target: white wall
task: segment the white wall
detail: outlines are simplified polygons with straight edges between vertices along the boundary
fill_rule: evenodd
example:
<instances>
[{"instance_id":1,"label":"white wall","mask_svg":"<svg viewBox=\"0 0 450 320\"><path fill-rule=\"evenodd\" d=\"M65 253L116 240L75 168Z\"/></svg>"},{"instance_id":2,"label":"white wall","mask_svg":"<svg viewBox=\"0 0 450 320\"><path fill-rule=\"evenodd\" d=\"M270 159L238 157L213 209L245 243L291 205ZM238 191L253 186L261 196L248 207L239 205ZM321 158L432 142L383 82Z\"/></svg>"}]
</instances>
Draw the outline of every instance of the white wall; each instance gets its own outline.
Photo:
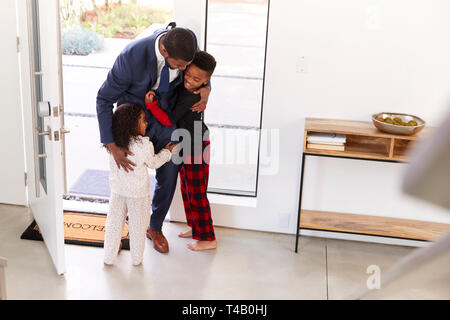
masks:
<instances>
[{"instance_id":1,"label":"white wall","mask_svg":"<svg viewBox=\"0 0 450 320\"><path fill-rule=\"evenodd\" d=\"M189 28L196 34L198 43L200 48L204 49L205 37L205 22L206 0L191 0L187 2L183 0L173 0L173 6L174 16L177 26L184 26Z\"/></svg>"},{"instance_id":2,"label":"white wall","mask_svg":"<svg viewBox=\"0 0 450 320\"><path fill-rule=\"evenodd\" d=\"M437 125L439 118L450 106L450 2L445 0L440 1L406 0L389 1L357 0L331 1L272 1L270 10L269 41L263 126L280 127L282 132L281 167L286 167L286 179L292 192L284 197L291 205L298 196L298 192L287 172L297 173L293 177L298 179L300 150L293 152L289 150L289 144L302 146L304 117L319 117L370 121L371 114L382 111L391 111L415 114L425 119L429 125ZM400 179L405 165L336 159L308 158L305 171L303 208L311 209L379 215L433 221L450 222L450 214L406 196L400 191ZM307 61L307 73L297 73L295 67L298 56L305 56ZM290 230L295 230L295 223L291 218ZM283 117L278 116L281 107ZM281 178L276 185L282 186Z\"/></svg>"},{"instance_id":3,"label":"white wall","mask_svg":"<svg viewBox=\"0 0 450 320\"><path fill-rule=\"evenodd\" d=\"M17 33L16 26L16 12L15 1L4 1L2 4L2 19L0 19L0 28L2 36L0 67L1 72L0 83L0 95L1 99L0 114L0 203L5 203L22 205L26 205L26 192L24 180L25 166L23 136L22 113L20 102L20 91L18 58L16 40Z\"/></svg>"},{"instance_id":4,"label":"white wall","mask_svg":"<svg viewBox=\"0 0 450 320\"><path fill-rule=\"evenodd\" d=\"M263 129L280 129L279 172L274 175L259 175L257 208L211 204L215 225L294 234L296 230L302 143L305 117L317 117L369 121L374 112L389 111L415 114L426 120L429 125L437 125L439 118L450 106L450 2L446 0L427 1L423 0L340 0L309 0L305 1L278 0L270 2L270 11L263 113ZM450 223L450 215L441 209L406 196L400 191L400 181L405 164L396 164L351 160L308 158L305 170L303 208L406 218ZM300 56L306 56L307 73L297 73L297 61ZM182 206L176 204L173 208L173 219L183 221Z\"/></svg>"}]
</instances>

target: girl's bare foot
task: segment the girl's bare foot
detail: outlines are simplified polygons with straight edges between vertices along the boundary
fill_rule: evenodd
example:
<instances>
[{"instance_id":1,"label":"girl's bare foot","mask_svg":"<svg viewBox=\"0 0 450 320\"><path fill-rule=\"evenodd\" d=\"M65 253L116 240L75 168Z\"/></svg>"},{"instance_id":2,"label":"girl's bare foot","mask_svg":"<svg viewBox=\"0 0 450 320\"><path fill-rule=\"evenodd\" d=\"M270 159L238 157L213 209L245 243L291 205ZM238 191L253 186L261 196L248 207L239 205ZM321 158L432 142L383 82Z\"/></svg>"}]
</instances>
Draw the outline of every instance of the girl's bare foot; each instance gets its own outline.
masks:
<instances>
[{"instance_id":1,"label":"girl's bare foot","mask_svg":"<svg viewBox=\"0 0 450 320\"><path fill-rule=\"evenodd\" d=\"M201 251L205 250L216 249L217 247L217 242L216 240L210 241L204 241L196 240L198 241L190 242L187 246L188 248L194 251Z\"/></svg>"},{"instance_id":2,"label":"girl's bare foot","mask_svg":"<svg viewBox=\"0 0 450 320\"><path fill-rule=\"evenodd\" d=\"M180 232L178 235L179 237L184 238L191 238L192 236L192 230L190 227L189 229L183 232Z\"/></svg>"}]
</instances>

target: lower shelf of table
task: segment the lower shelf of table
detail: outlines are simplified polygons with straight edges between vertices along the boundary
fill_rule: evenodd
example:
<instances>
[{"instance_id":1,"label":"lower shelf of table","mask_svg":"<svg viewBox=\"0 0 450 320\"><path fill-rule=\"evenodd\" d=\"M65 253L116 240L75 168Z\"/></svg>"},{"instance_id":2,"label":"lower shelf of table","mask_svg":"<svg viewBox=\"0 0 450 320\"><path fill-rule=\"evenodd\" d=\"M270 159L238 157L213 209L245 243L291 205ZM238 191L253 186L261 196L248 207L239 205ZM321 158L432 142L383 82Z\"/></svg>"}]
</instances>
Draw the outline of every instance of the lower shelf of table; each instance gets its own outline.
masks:
<instances>
[{"instance_id":1,"label":"lower shelf of table","mask_svg":"<svg viewBox=\"0 0 450 320\"><path fill-rule=\"evenodd\" d=\"M300 229L310 229L324 231L330 231L380 236L407 239L429 241L434 240L442 234L450 230L450 224L422 221L407 219L385 217L365 215L309 210L301 210L300 221Z\"/></svg>"}]
</instances>

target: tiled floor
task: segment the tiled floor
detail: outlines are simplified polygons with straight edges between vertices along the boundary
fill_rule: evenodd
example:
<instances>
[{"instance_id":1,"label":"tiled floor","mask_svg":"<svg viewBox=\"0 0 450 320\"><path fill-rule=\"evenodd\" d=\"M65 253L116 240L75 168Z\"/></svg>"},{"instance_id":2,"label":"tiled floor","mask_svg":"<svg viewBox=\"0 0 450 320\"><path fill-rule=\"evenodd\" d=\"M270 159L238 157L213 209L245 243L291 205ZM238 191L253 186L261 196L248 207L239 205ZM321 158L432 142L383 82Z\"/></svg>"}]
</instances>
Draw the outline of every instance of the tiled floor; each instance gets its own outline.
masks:
<instances>
[{"instance_id":1,"label":"tiled floor","mask_svg":"<svg viewBox=\"0 0 450 320\"><path fill-rule=\"evenodd\" d=\"M231 299L345 299L360 287L365 285L369 276L366 269L373 264L381 269L381 274L397 261L417 249L409 247L307 237L301 237L299 254L294 253L295 236L291 235L249 231L216 227L219 248L215 251L201 252L191 252L186 246L188 239L177 238L177 233L185 228L183 223L165 222L163 230L170 243L170 253L162 254L155 251L148 239L143 265L135 268L131 264L129 251L122 250L114 267L103 266L103 248L69 245L65 245L67 272L62 276L57 275L43 242L19 239L21 234L29 224L31 218L26 207L0 205L0 255L8 259L6 274L8 299ZM390 285L390 291L376 290L372 296L377 299L387 299L393 297L399 299L448 299L450 295L448 261L440 261L428 267L413 284L406 279L399 285Z\"/></svg>"}]
</instances>

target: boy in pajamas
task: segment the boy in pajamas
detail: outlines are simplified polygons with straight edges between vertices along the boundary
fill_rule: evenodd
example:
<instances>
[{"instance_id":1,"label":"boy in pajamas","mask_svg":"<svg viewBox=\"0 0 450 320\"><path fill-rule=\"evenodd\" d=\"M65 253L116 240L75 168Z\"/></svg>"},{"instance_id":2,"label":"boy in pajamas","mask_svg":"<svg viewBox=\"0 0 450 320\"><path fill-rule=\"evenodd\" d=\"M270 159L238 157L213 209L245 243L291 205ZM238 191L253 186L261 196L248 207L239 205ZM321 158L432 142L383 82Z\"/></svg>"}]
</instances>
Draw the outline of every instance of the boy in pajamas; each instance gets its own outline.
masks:
<instances>
[{"instance_id":1,"label":"boy in pajamas","mask_svg":"<svg viewBox=\"0 0 450 320\"><path fill-rule=\"evenodd\" d=\"M188 248L195 251L213 249L217 248L217 243L212 222L210 205L207 196L207 191L209 172L209 150L210 146L209 131L203 120L203 113L192 112L190 109L192 105L200 100L200 95L193 93L208 83L216 65L214 57L206 52L200 50L195 55L193 60L184 73L184 85L179 87L177 102L172 112L167 113L159 107L154 91L150 91L146 94L145 101L146 108L152 113L159 122L165 126L177 125L177 130L182 129L187 130L180 133L182 145L181 151L183 159L183 163L180 169L180 177L181 189L187 222L190 228L186 231L179 234L180 237L192 237L195 241L188 244ZM183 141L187 136L183 133L188 133L190 141Z\"/></svg>"}]
</instances>

